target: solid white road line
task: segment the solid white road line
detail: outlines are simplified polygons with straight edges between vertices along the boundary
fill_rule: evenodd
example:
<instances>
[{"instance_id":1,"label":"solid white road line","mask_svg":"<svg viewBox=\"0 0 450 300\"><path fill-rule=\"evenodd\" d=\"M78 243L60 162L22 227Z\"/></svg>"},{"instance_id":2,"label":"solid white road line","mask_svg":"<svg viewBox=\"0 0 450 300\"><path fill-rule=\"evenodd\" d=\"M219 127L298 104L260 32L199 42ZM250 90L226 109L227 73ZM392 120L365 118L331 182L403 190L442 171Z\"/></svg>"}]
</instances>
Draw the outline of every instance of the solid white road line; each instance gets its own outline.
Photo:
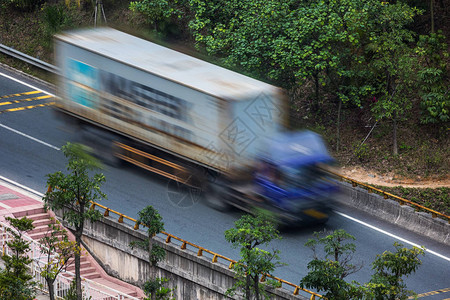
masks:
<instances>
[{"instance_id":1,"label":"solid white road line","mask_svg":"<svg viewBox=\"0 0 450 300\"><path fill-rule=\"evenodd\" d=\"M17 130L2 124L0 124L0 127L2 127L13 132L23 136L37 142L54 149L59 151L61 149L57 147L52 145L33 137L21 132ZM2 73L0 71L0 75L9 79L17 82L21 84L36 90L39 90L48 95L55 96L53 94L29 84L10 76Z\"/></svg>"},{"instance_id":2,"label":"solid white road line","mask_svg":"<svg viewBox=\"0 0 450 300\"><path fill-rule=\"evenodd\" d=\"M352 217L340 212L336 211L334 211L338 214L353 221L372 229L391 237L392 237L404 243L420 248L421 246L417 244L400 237L374 226L360 220ZM440 254L436 252L429 249L425 249L425 251L429 253L439 257L445 260L450 261L450 258Z\"/></svg>"},{"instance_id":3,"label":"solid white road line","mask_svg":"<svg viewBox=\"0 0 450 300\"><path fill-rule=\"evenodd\" d=\"M2 180L10 184L11 185L18 187L31 193L38 196L42 197L45 195L37 191L23 185L19 183L5 177L0 175L0 180ZM20 190L17 191L21 192Z\"/></svg>"},{"instance_id":4,"label":"solid white road line","mask_svg":"<svg viewBox=\"0 0 450 300\"><path fill-rule=\"evenodd\" d=\"M17 79L13 77L0 72L0 75L9 79L17 82L21 84L36 90L39 90L48 95L50 95L54 97L56 97L55 95L51 93L36 87L32 85Z\"/></svg>"},{"instance_id":5,"label":"solid white road line","mask_svg":"<svg viewBox=\"0 0 450 300\"><path fill-rule=\"evenodd\" d=\"M58 151L61 149L57 147L43 141L26 134L10 127L2 124L0 124L0 127L2 127L13 132L23 136L37 142L49 147Z\"/></svg>"}]
</instances>

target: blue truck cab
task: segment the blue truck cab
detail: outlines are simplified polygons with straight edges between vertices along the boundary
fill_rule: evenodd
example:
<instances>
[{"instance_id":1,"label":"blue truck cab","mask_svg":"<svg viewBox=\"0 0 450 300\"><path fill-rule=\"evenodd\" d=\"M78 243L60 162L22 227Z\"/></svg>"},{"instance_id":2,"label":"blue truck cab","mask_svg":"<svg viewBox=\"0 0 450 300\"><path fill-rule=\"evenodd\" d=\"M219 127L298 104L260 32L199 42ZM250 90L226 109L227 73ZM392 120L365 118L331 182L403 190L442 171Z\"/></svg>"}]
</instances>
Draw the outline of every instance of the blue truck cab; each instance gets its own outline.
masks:
<instances>
[{"instance_id":1,"label":"blue truck cab","mask_svg":"<svg viewBox=\"0 0 450 300\"><path fill-rule=\"evenodd\" d=\"M322 168L335 162L328 152L324 142L320 135L309 131L279 133L262 143L256 159L257 163L252 178L252 183L244 189L234 185L230 186L232 197L227 198L230 204L248 211L255 208L260 208L270 211L276 218L278 222L287 225L298 225L324 223L328 220L332 210L333 200L339 191L337 183L331 175Z\"/></svg>"}]
</instances>

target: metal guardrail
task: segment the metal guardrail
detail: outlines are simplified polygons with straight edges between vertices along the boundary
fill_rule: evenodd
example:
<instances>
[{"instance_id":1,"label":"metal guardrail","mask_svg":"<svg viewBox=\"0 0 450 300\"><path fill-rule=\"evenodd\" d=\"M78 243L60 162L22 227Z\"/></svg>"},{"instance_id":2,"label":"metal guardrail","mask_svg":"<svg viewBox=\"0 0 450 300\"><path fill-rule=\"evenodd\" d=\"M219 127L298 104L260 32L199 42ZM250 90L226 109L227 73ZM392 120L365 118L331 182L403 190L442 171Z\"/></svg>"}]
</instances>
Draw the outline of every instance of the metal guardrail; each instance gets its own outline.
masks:
<instances>
[{"instance_id":1,"label":"metal guardrail","mask_svg":"<svg viewBox=\"0 0 450 300\"><path fill-rule=\"evenodd\" d=\"M10 47L0 44L0 52L18 59L37 67L41 69L45 70L54 74L59 74L59 70L60 69L55 66L43 61L16 50Z\"/></svg>"},{"instance_id":2,"label":"metal guardrail","mask_svg":"<svg viewBox=\"0 0 450 300\"><path fill-rule=\"evenodd\" d=\"M217 263L219 258L226 261L229 269L230 269L238 262L232 259L226 257L215 252L202 247L171 234L163 231L161 235L165 236L165 243L171 243L173 239L177 241L181 244L179 249L185 250L189 246L195 249L197 253L197 256L201 256L205 253L212 255L212 262ZM298 295L301 290L309 295L311 300L324 297L312 291L302 288L297 285L269 274L263 274L260 282L264 282L266 278L270 278L274 280L279 282L279 287L283 287L283 284L292 288L294 288L293 295ZM118 215L118 222L123 223L127 220L134 224L134 230L138 230L140 225L138 221L121 213L120 213L100 204L92 202L90 209L94 209L98 206L104 210L103 216L109 217L111 213Z\"/></svg>"},{"instance_id":3,"label":"metal guardrail","mask_svg":"<svg viewBox=\"0 0 450 300\"><path fill-rule=\"evenodd\" d=\"M382 195L385 200L389 198L396 201L401 205L409 204L417 210L415 211L423 210L430 213L434 219L438 217L448 221L450 225L450 216L444 214L419 204L403 198L384 191L369 185L339 174L328 170L328 172L338 177L342 180L347 181L351 183L353 187L362 186L367 189L368 193L376 192Z\"/></svg>"}]
</instances>

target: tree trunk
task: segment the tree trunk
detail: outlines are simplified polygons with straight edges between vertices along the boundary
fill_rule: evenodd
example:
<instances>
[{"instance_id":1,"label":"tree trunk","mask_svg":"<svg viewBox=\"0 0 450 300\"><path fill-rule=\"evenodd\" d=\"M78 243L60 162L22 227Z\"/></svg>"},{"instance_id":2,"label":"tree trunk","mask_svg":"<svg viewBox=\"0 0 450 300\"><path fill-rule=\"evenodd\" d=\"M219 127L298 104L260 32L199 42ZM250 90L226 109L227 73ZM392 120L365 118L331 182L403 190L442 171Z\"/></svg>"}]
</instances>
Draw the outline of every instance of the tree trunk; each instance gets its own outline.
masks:
<instances>
[{"instance_id":1,"label":"tree trunk","mask_svg":"<svg viewBox=\"0 0 450 300\"><path fill-rule=\"evenodd\" d=\"M343 100L339 99L338 113L337 120L337 131L336 136L337 134L336 148L337 153L340 149L340 121L341 115L342 101Z\"/></svg>"},{"instance_id":2,"label":"tree trunk","mask_svg":"<svg viewBox=\"0 0 450 300\"><path fill-rule=\"evenodd\" d=\"M152 236L149 235L149 243L148 247L149 261L150 265L153 266L152 258L152 254L153 244Z\"/></svg>"},{"instance_id":3,"label":"tree trunk","mask_svg":"<svg viewBox=\"0 0 450 300\"><path fill-rule=\"evenodd\" d=\"M259 287L259 276L256 275L254 278L254 284L255 294L255 298L256 300L260 300Z\"/></svg>"},{"instance_id":4,"label":"tree trunk","mask_svg":"<svg viewBox=\"0 0 450 300\"><path fill-rule=\"evenodd\" d=\"M315 88L315 97L314 108L313 108L315 112L318 112L319 108L319 77L318 73L316 73L312 76L314 76Z\"/></svg>"},{"instance_id":5,"label":"tree trunk","mask_svg":"<svg viewBox=\"0 0 450 300\"><path fill-rule=\"evenodd\" d=\"M396 118L393 118L393 154L394 156L398 155L397 137L397 122Z\"/></svg>"},{"instance_id":6,"label":"tree trunk","mask_svg":"<svg viewBox=\"0 0 450 300\"><path fill-rule=\"evenodd\" d=\"M76 288L77 300L82 300L83 296L82 294L81 279L81 269L80 271L81 265L80 263L81 259L81 253L77 253L79 252L75 253L75 272ZM76 236L76 243L78 247L81 247L81 235L80 237L77 233Z\"/></svg>"},{"instance_id":7,"label":"tree trunk","mask_svg":"<svg viewBox=\"0 0 450 300\"><path fill-rule=\"evenodd\" d=\"M251 296L250 287L252 283L251 284L251 279L249 275L246 275L246 280L245 295L245 299L247 300L251 300Z\"/></svg>"},{"instance_id":8,"label":"tree trunk","mask_svg":"<svg viewBox=\"0 0 450 300\"><path fill-rule=\"evenodd\" d=\"M434 0L430 0L430 10L431 26L431 33L434 33L435 32L434 25L434 6L433 4Z\"/></svg>"},{"instance_id":9,"label":"tree trunk","mask_svg":"<svg viewBox=\"0 0 450 300\"><path fill-rule=\"evenodd\" d=\"M50 300L55 300L54 281L56 280L48 279L47 278L47 283L49 291L49 296Z\"/></svg>"}]
</instances>

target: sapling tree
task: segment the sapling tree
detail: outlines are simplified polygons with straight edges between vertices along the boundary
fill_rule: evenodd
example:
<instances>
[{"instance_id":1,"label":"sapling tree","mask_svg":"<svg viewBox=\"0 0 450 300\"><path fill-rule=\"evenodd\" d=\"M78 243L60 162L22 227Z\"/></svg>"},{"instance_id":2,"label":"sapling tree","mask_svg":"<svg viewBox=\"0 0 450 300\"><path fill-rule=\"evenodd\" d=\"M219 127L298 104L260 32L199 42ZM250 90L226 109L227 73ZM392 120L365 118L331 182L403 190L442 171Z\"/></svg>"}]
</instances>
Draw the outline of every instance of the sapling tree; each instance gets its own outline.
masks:
<instances>
[{"instance_id":1,"label":"sapling tree","mask_svg":"<svg viewBox=\"0 0 450 300\"><path fill-rule=\"evenodd\" d=\"M362 268L362 263L356 264L352 264L353 255L356 250L356 245L352 242L356 239L342 229L339 229L326 236L322 237L325 232L314 232L315 238L307 241L305 245L309 247L313 250L313 260L307 265L309 272L300 282L301 287L314 288L320 292L325 291L324 296L330 299L352 299L360 296L364 294L364 288L359 286L358 282L347 283L345 280L346 277L358 271ZM318 249L319 245L323 246L323 249ZM323 256L319 254L323 252Z\"/></svg>"},{"instance_id":2,"label":"sapling tree","mask_svg":"<svg viewBox=\"0 0 450 300\"><path fill-rule=\"evenodd\" d=\"M148 239L142 242L138 241L131 242L130 245L132 248L136 246L140 247L148 251L149 255L149 261L152 266L156 266L158 262L165 258L165 250L161 247L155 244L153 238L154 236L164 230L164 224L161 216L157 210L150 205L139 211L139 216L138 223L144 225L147 229Z\"/></svg>"},{"instance_id":3,"label":"sapling tree","mask_svg":"<svg viewBox=\"0 0 450 300\"><path fill-rule=\"evenodd\" d=\"M407 290L406 284L404 282L403 277L407 276L415 272L422 263L419 256L424 255L424 248L414 247L410 249L406 248L401 244L396 242L394 244L395 252L386 251L377 257L372 264L372 268L375 272L372 276L370 282L366 285L373 293L373 299L400 300L406 299L415 294L413 291Z\"/></svg>"},{"instance_id":4,"label":"sapling tree","mask_svg":"<svg viewBox=\"0 0 450 300\"><path fill-rule=\"evenodd\" d=\"M105 181L105 175L98 173L91 176L90 172L94 171L100 167L100 163L94 158L85 152L82 146L77 144L68 143L61 148L68 161L67 168L69 174L65 174L59 171L55 173L47 175L48 179L46 184L50 187L43 198L45 208L53 210L63 210L63 219L73 228L72 231L75 237L76 245L81 248L81 240L86 220L93 221L99 220L102 216L100 212L96 210L90 209L91 202L96 202L107 197L100 189L101 184ZM75 275L77 299L82 300L81 278L80 271L81 253L77 252L75 255Z\"/></svg>"},{"instance_id":5,"label":"sapling tree","mask_svg":"<svg viewBox=\"0 0 450 300\"><path fill-rule=\"evenodd\" d=\"M283 264L279 262L279 250L274 249L270 251L257 247L260 246L268 246L271 241L275 239L281 239L272 218L265 214L260 212L254 216L250 215L245 215L235 222L235 227L225 231L225 239L232 244L232 247L240 249L241 259L232 267L236 272L236 281L233 287L227 291L227 295L233 295L240 289L244 289L244 299L254 299L258 300L267 297L266 288L268 283L273 285L272 281L262 283L260 280L262 275L272 273L276 267Z\"/></svg>"},{"instance_id":6,"label":"sapling tree","mask_svg":"<svg viewBox=\"0 0 450 300\"><path fill-rule=\"evenodd\" d=\"M41 275L46 281L48 288L50 300L55 300L55 296L54 283L60 273L70 265L74 261L70 261L76 254L80 255L81 247L77 246L75 241L70 241L67 234L67 231L59 225L52 223L48 225L48 230L45 236L40 239L40 247L42 255L41 259L43 264L39 264Z\"/></svg>"},{"instance_id":7,"label":"sapling tree","mask_svg":"<svg viewBox=\"0 0 450 300\"><path fill-rule=\"evenodd\" d=\"M13 228L9 228L5 229L12 235L13 239L5 243L11 250L11 254L6 254L1 257L5 265L5 269L0 272L0 299L9 300L25 300L32 299L35 293L33 288L35 283L32 280L33 276L28 272L28 268L32 261L32 259L27 255L30 250L30 243L24 239L24 233L33 229L33 220L25 217L19 219L8 217L5 219L10 223Z\"/></svg>"}]
</instances>

